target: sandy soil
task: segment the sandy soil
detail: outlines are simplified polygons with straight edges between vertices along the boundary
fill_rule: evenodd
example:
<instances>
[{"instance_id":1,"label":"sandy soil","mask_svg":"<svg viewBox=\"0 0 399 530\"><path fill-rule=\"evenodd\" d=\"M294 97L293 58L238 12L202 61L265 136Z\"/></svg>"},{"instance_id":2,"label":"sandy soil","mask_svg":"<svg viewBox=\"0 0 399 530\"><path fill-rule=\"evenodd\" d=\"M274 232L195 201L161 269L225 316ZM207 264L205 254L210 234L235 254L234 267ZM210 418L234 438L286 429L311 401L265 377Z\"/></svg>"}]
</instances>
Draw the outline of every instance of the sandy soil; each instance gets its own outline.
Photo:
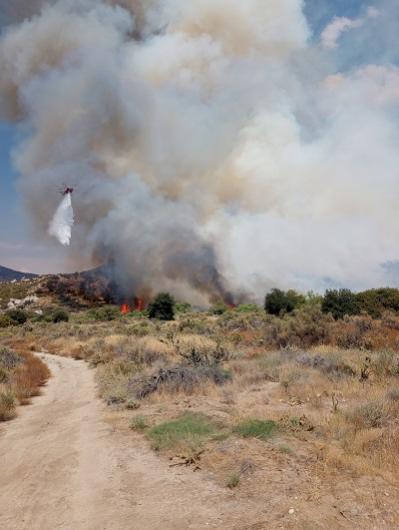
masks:
<instances>
[{"instance_id":1,"label":"sandy soil","mask_svg":"<svg viewBox=\"0 0 399 530\"><path fill-rule=\"evenodd\" d=\"M259 451L264 460L259 463L258 479L254 476L241 493L227 489L208 472L170 466L168 461L151 451L142 437L120 427L109 410L97 399L93 372L81 361L42 354L42 358L48 363L53 375L42 395L30 406L21 408L17 420L0 426L0 530L201 530L211 528L234 530L302 529L310 530L340 528L397 529L397 491L378 481L360 480L323 484L307 460L299 456L294 460L266 446ZM222 450L236 451L237 463L242 456L241 441L231 440Z\"/></svg>"},{"instance_id":2,"label":"sandy soil","mask_svg":"<svg viewBox=\"0 0 399 530\"><path fill-rule=\"evenodd\" d=\"M41 397L35 399L33 405L20 409L18 419L0 427L0 529L5 530L103 530L148 529L178 530L212 528L224 528L227 512L235 519L232 497L216 484L202 482L200 475L188 470L171 468L144 445L137 447L127 434L116 432L105 418L106 410L96 396L93 372L82 362L66 358L41 355L51 369L53 376Z\"/></svg>"}]
</instances>

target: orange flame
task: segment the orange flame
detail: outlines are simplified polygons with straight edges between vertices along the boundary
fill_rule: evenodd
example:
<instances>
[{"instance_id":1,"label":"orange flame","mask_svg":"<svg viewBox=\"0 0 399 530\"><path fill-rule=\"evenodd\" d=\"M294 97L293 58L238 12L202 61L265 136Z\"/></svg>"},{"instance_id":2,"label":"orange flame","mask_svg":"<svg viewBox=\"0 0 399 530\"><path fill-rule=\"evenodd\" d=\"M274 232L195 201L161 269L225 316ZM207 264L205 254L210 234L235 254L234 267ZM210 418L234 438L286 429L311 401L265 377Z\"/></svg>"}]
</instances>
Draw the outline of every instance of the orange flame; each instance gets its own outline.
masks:
<instances>
[{"instance_id":1,"label":"orange flame","mask_svg":"<svg viewBox=\"0 0 399 530\"><path fill-rule=\"evenodd\" d=\"M144 310L144 301L142 298L136 297L134 300L135 306L135 310L140 312Z\"/></svg>"},{"instance_id":2,"label":"orange flame","mask_svg":"<svg viewBox=\"0 0 399 530\"><path fill-rule=\"evenodd\" d=\"M121 305L121 313L125 315L131 312L131 308L128 303L127 305L126 303Z\"/></svg>"}]
</instances>

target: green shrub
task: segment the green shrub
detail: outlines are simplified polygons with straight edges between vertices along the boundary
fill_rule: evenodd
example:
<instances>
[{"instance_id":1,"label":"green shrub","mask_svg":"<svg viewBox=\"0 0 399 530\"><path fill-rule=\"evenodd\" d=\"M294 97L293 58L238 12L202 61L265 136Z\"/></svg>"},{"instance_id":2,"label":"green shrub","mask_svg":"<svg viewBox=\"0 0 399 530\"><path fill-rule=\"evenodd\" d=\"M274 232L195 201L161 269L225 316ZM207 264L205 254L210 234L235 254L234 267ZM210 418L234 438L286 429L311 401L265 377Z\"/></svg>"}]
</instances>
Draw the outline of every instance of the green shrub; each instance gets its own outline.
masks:
<instances>
[{"instance_id":1,"label":"green shrub","mask_svg":"<svg viewBox=\"0 0 399 530\"><path fill-rule=\"evenodd\" d=\"M146 420L144 416L140 415L133 417L130 423L130 427L132 430L139 431L143 431L147 429L148 425Z\"/></svg>"},{"instance_id":2,"label":"green shrub","mask_svg":"<svg viewBox=\"0 0 399 530\"><path fill-rule=\"evenodd\" d=\"M16 325L20 325L24 324L27 320L27 314L22 310L18 309L14 309L7 312L8 317L11 319L12 323Z\"/></svg>"},{"instance_id":3,"label":"green shrub","mask_svg":"<svg viewBox=\"0 0 399 530\"><path fill-rule=\"evenodd\" d=\"M304 296L300 294L293 290L285 292L279 289L274 289L266 295L265 302L265 311L269 314L280 316L285 314L290 313L300 306L305 304L306 300Z\"/></svg>"},{"instance_id":4,"label":"green shrub","mask_svg":"<svg viewBox=\"0 0 399 530\"><path fill-rule=\"evenodd\" d=\"M360 404L347 413L347 417L354 425L356 429L380 428L381 427L386 426L390 419L390 413L386 403L381 400L373 400Z\"/></svg>"},{"instance_id":5,"label":"green shrub","mask_svg":"<svg viewBox=\"0 0 399 530\"><path fill-rule=\"evenodd\" d=\"M381 288L379 289L373 289L361 292L356 295L359 306L359 310L366 312L374 318L380 318L385 311L392 311L396 313L399 312L399 289L393 288Z\"/></svg>"},{"instance_id":6,"label":"green shrub","mask_svg":"<svg viewBox=\"0 0 399 530\"><path fill-rule=\"evenodd\" d=\"M128 387L129 394L140 400L144 399L156 392L161 391L171 393L176 393L183 392L186 394L193 394L203 384L210 382L221 387L231 379L231 374L217 365L215 366L177 366L166 368L162 368L151 375L146 376L138 375L130 379Z\"/></svg>"},{"instance_id":7,"label":"green shrub","mask_svg":"<svg viewBox=\"0 0 399 530\"><path fill-rule=\"evenodd\" d=\"M144 337L150 334L151 329L148 324L149 323L143 322L128 328L129 335L133 335L137 337Z\"/></svg>"},{"instance_id":8,"label":"green shrub","mask_svg":"<svg viewBox=\"0 0 399 530\"><path fill-rule=\"evenodd\" d=\"M175 308L176 312L179 313L187 313L191 311L192 310L192 306L188 303L180 302L181 303L176 303Z\"/></svg>"},{"instance_id":9,"label":"green shrub","mask_svg":"<svg viewBox=\"0 0 399 530\"><path fill-rule=\"evenodd\" d=\"M238 486L240 482L240 474L238 473L234 473L227 479L226 484L226 486L230 489L235 489L233 488L239 487Z\"/></svg>"},{"instance_id":10,"label":"green shrub","mask_svg":"<svg viewBox=\"0 0 399 530\"><path fill-rule=\"evenodd\" d=\"M264 341L270 347L285 348L290 347L303 348L307 348L317 344L328 343L330 339L331 331L332 317L321 312L320 306L306 305L281 318L273 318L265 328Z\"/></svg>"},{"instance_id":11,"label":"green shrub","mask_svg":"<svg viewBox=\"0 0 399 530\"><path fill-rule=\"evenodd\" d=\"M235 310L236 311L240 313L250 313L259 311L259 307L255 304L241 304L237 306Z\"/></svg>"},{"instance_id":12,"label":"green shrub","mask_svg":"<svg viewBox=\"0 0 399 530\"><path fill-rule=\"evenodd\" d=\"M112 306L105 306L97 308L88 311L88 317L96 321L110 321L115 320L120 313L119 308Z\"/></svg>"},{"instance_id":13,"label":"green shrub","mask_svg":"<svg viewBox=\"0 0 399 530\"><path fill-rule=\"evenodd\" d=\"M253 419L249 419L244 421L240 423L234 428L233 432L245 438L257 438L263 440L267 440L273 435L277 428L277 424L271 420L267 420L265 421Z\"/></svg>"},{"instance_id":14,"label":"green shrub","mask_svg":"<svg viewBox=\"0 0 399 530\"><path fill-rule=\"evenodd\" d=\"M333 316L335 320L341 319L348 315L355 315L360 313L360 305L356 294L347 289L341 289L339 290L327 290L323 299L322 308L323 313L330 314Z\"/></svg>"},{"instance_id":15,"label":"green shrub","mask_svg":"<svg viewBox=\"0 0 399 530\"><path fill-rule=\"evenodd\" d=\"M149 438L151 439L155 450L165 450L172 449L181 444L186 445L192 449L198 449L203 443L220 434L220 430L205 416L201 414L196 414L185 412L175 420L162 423L152 428L148 433Z\"/></svg>"},{"instance_id":16,"label":"green shrub","mask_svg":"<svg viewBox=\"0 0 399 530\"><path fill-rule=\"evenodd\" d=\"M64 310L60 309L55 311L54 312L52 315L51 320L53 323L68 322L69 320L69 314Z\"/></svg>"},{"instance_id":17,"label":"green shrub","mask_svg":"<svg viewBox=\"0 0 399 530\"><path fill-rule=\"evenodd\" d=\"M172 296L168 293L159 293L152 302L149 306L148 310L149 318L154 319L165 321L169 321L174 320L175 305L175 301Z\"/></svg>"},{"instance_id":18,"label":"green shrub","mask_svg":"<svg viewBox=\"0 0 399 530\"><path fill-rule=\"evenodd\" d=\"M229 309L227 305L222 301L219 301L212 306L210 310L210 313L214 315L221 315L225 313Z\"/></svg>"}]
</instances>

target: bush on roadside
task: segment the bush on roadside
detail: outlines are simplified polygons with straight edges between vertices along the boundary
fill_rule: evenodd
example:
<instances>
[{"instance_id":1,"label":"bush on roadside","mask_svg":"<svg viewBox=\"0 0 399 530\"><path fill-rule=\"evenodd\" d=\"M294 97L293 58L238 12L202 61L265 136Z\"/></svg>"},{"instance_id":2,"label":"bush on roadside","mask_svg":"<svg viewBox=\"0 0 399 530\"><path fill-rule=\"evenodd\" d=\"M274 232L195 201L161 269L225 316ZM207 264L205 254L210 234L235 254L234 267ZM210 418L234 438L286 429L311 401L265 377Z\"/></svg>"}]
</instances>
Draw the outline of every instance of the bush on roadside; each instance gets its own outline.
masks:
<instances>
[{"instance_id":1,"label":"bush on roadside","mask_svg":"<svg viewBox=\"0 0 399 530\"><path fill-rule=\"evenodd\" d=\"M6 347L0 347L0 367L8 371L12 371L15 367L23 362L23 358L12 350Z\"/></svg>"},{"instance_id":2,"label":"bush on roadside","mask_svg":"<svg viewBox=\"0 0 399 530\"><path fill-rule=\"evenodd\" d=\"M170 393L177 393L182 392L189 395L193 394L203 385L210 382L221 387L231 379L230 373L222 369L218 366L204 366L200 367L182 366L177 366L169 368L162 368L153 374L148 376L137 376L132 378L129 382L129 394L139 400L144 399L158 391L162 391Z\"/></svg>"},{"instance_id":3,"label":"bush on roadside","mask_svg":"<svg viewBox=\"0 0 399 530\"><path fill-rule=\"evenodd\" d=\"M15 417L16 413L16 402L15 397L10 390L4 390L0 392L0 421L7 421Z\"/></svg>"}]
</instances>

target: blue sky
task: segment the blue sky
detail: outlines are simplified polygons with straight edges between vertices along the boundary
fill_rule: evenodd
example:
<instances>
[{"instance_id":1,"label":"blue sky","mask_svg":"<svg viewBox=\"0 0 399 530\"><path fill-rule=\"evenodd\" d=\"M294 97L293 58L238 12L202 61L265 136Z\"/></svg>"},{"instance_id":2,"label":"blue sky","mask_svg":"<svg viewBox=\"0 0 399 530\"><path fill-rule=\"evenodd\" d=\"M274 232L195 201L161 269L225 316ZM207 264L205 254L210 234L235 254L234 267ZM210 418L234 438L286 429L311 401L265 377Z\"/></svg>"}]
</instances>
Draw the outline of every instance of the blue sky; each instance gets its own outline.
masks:
<instances>
[{"instance_id":1,"label":"blue sky","mask_svg":"<svg viewBox=\"0 0 399 530\"><path fill-rule=\"evenodd\" d=\"M0 122L0 264L26 271L31 270L41 272L46 270L42 257L46 250L42 245L35 242L34 237L29 228L30 224L28 219L24 212L24 206L18 193L18 176L12 165L12 153L14 144L17 140L17 133L13 125ZM60 265L58 251L54 257ZM49 270L53 270L51 265Z\"/></svg>"},{"instance_id":2,"label":"blue sky","mask_svg":"<svg viewBox=\"0 0 399 530\"><path fill-rule=\"evenodd\" d=\"M24 208L17 192L17 186L18 176L12 166L12 153L17 135L13 125L0 122L0 264L16 267L26 270L30 269L37 272L45 272L62 266L62 252L56 250L52 247L48 248L36 243L29 229L29 221L24 214ZM370 3L357 0L307 0L305 10L310 24L316 37L334 15L352 17L358 15ZM0 17L0 31L4 17L4 13Z\"/></svg>"}]
</instances>

